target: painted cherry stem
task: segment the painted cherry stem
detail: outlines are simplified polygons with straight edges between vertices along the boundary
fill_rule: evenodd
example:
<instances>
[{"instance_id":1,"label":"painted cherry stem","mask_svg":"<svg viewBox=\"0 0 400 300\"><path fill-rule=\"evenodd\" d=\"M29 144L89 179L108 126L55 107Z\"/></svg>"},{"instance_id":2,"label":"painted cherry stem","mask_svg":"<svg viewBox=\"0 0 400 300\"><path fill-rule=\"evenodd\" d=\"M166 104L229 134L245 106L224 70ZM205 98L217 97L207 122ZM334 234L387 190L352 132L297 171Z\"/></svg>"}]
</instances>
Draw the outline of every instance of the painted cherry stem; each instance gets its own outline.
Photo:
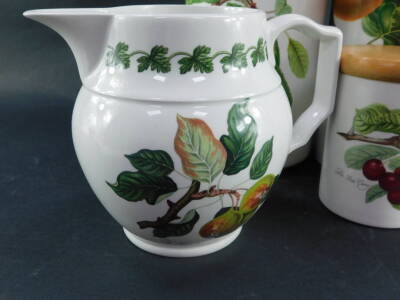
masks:
<instances>
[{"instance_id":1,"label":"painted cherry stem","mask_svg":"<svg viewBox=\"0 0 400 300\"><path fill-rule=\"evenodd\" d=\"M164 226L168 224L172 221L179 219L178 213L192 201L195 200L200 200L204 198L208 198L215 197L222 195L228 195L234 197L236 201L236 204L238 204L241 196L237 190L227 189L217 189L216 186L212 186L207 190L199 191L200 187L200 182L196 180L193 180L191 185L187 192L177 202L167 201L169 208L165 215L159 218L155 221L141 221L137 223L141 229L148 228L158 228Z\"/></svg>"},{"instance_id":2,"label":"painted cherry stem","mask_svg":"<svg viewBox=\"0 0 400 300\"><path fill-rule=\"evenodd\" d=\"M361 141L370 143L375 144L388 146L392 146L397 148L400 149L400 136L395 136L388 138L380 139L382 138L374 138L354 133L348 133L338 132L338 134L348 141L351 140Z\"/></svg>"}]
</instances>

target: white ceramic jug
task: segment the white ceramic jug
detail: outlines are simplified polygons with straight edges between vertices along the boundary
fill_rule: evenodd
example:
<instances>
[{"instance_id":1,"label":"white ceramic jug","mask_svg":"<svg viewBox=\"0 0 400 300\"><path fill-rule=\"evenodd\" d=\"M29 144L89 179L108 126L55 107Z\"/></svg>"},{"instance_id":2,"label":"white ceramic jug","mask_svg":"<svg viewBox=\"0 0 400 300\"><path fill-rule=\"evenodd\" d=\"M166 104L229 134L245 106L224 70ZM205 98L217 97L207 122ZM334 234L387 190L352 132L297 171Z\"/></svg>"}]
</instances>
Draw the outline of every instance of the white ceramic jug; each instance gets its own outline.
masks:
<instances>
[{"instance_id":1,"label":"white ceramic jug","mask_svg":"<svg viewBox=\"0 0 400 300\"><path fill-rule=\"evenodd\" d=\"M282 169L288 153L305 144L316 129L332 110L341 44L341 32L337 29L319 25L304 17L296 15L286 15L267 22L263 12L244 8L161 5L157 6L133 6L97 9L72 9L27 11L24 15L50 26L64 37L75 55L83 85L74 107L72 127L75 148L86 178L99 199L112 216L122 225L127 236L134 244L147 251L161 255L182 257L203 255L223 248L237 237L243 224L249 220L264 201L268 192ZM292 117L289 103L274 67L273 43L280 32L295 27L320 40L320 53L314 102L297 121L292 134Z\"/></svg>"}]
</instances>

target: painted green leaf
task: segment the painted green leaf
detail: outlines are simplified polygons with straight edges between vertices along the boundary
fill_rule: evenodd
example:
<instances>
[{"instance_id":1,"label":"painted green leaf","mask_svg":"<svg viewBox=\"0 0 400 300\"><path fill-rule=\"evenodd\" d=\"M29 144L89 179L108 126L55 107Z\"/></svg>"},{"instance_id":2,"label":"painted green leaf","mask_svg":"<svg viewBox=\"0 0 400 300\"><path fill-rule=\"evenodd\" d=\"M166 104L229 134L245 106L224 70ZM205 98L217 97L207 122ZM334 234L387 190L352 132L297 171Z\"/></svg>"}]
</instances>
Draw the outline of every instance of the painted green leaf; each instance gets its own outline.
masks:
<instances>
[{"instance_id":1,"label":"painted green leaf","mask_svg":"<svg viewBox=\"0 0 400 300\"><path fill-rule=\"evenodd\" d=\"M224 73L228 72L232 67L240 69L242 68L246 68L248 66L247 61L246 53L244 52L245 46L243 43L237 43L232 47L232 51L231 54L225 55L220 61L223 66L222 67Z\"/></svg>"},{"instance_id":2,"label":"painted green leaf","mask_svg":"<svg viewBox=\"0 0 400 300\"><path fill-rule=\"evenodd\" d=\"M194 226L198 221L200 217L196 210L189 210L185 215L183 219L178 223L171 223L155 228L153 231L154 236L162 238L173 236L182 236L187 234L191 232Z\"/></svg>"},{"instance_id":3,"label":"painted green leaf","mask_svg":"<svg viewBox=\"0 0 400 300\"><path fill-rule=\"evenodd\" d=\"M400 134L400 110L389 110L385 105L381 104L372 104L362 109L358 109L354 118L353 125L356 132L363 134L368 134L376 131L396 134Z\"/></svg>"},{"instance_id":4,"label":"painted green leaf","mask_svg":"<svg viewBox=\"0 0 400 300\"><path fill-rule=\"evenodd\" d=\"M165 176L171 173L174 169L174 164L170 155L166 152L162 150L153 150L143 149L131 155L126 155L126 156L130 162L137 170L142 172L146 174L157 176Z\"/></svg>"},{"instance_id":5,"label":"painted green leaf","mask_svg":"<svg viewBox=\"0 0 400 300\"><path fill-rule=\"evenodd\" d=\"M236 2L228 2L227 1L226 6L235 7L244 7L244 5Z\"/></svg>"},{"instance_id":6,"label":"painted green leaf","mask_svg":"<svg viewBox=\"0 0 400 300\"><path fill-rule=\"evenodd\" d=\"M308 53L305 47L298 41L293 39L294 38L289 38L288 49L288 55L289 65L291 69L295 76L299 78L305 78L308 72L309 66L309 60Z\"/></svg>"},{"instance_id":7,"label":"painted green leaf","mask_svg":"<svg viewBox=\"0 0 400 300\"><path fill-rule=\"evenodd\" d=\"M211 48L206 46L197 46L194 50L192 56L186 57L181 58L177 63L181 65L180 68L180 74L184 74L192 70L192 69L196 72L200 71L202 73L209 73L214 70L213 66L212 57L210 56Z\"/></svg>"},{"instance_id":8,"label":"painted green leaf","mask_svg":"<svg viewBox=\"0 0 400 300\"><path fill-rule=\"evenodd\" d=\"M389 160L388 167L392 170L394 170L400 167L400 156L396 156L398 157L395 157Z\"/></svg>"},{"instance_id":9,"label":"painted green leaf","mask_svg":"<svg viewBox=\"0 0 400 300\"><path fill-rule=\"evenodd\" d=\"M257 44L256 49L251 53L252 63L254 67L260 62L264 62L265 60L265 42L263 38L259 38Z\"/></svg>"},{"instance_id":10,"label":"painted green leaf","mask_svg":"<svg viewBox=\"0 0 400 300\"><path fill-rule=\"evenodd\" d=\"M385 3L379 7L373 12L368 15L362 19L362 26L365 33L373 37L378 37L390 31L392 22L392 16L396 6L392 3Z\"/></svg>"},{"instance_id":11,"label":"painted green leaf","mask_svg":"<svg viewBox=\"0 0 400 300\"><path fill-rule=\"evenodd\" d=\"M373 186L367 190L366 195L365 202L368 203L373 202L373 201L382 197L388 193L384 190L378 185L375 185Z\"/></svg>"},{"instance_id":12,"label":"painted green leaf","mask_svg":"<svg viewBox=\"0 0 400 300\"><path fill-rule=\"evenodd\" d=\"M120 42L116 45L116 47L115 48L110 46L108 48L109 50L106 55L106 65L109 66L115 66L122 65L124 69L126 69L130 67L130 56L128 52L129 48L129 47L126 43Z\"/></svg>"},{"instance_id":13,"label":"painted green leaf","mask_svg":"<svg viewBox=\"0 0 400 300\"><path fill-rule=\"evenodd\" d=\"M288 83L282 71L279 66L278 67L276 64L275 69L280 77L281 78L281 82L282 86L283 87L288 98L289 104L292 105L293 103L293 96Z\"/></svg>"},{"instance_id":14,"label":"painted green leaf","mask_svg":"<svg viewBox=\"0 0 400 300\"><path fill-rule=\"evenodd\" d=\"M250 169L250 177L253 181L254 180L261 178L266 172L268 168L270 162L272 158L273 142L273 136L269 141L265 142L261 149L257 154L254 159Z\"/></svg>"},{"instance_id":15,"label":"painted green leaf","mask_svg":"<svg viewBox=\"0 0 400 300\"><path fill-rule=\"evenodd\" d=\"M383 37L384 43L386 45L400 45L400 3L398 2L397 1L397 6L392 17L392 25L390 34L388 34Z\"/></svg>"},{"instance_id":16,"label":"painted green leaf","mask_svg":"<svg viewBox=\"0 0 400 300\"><path fill-rule=\"evenodd\" d=\"M248 99L235 104L230 110L228 116L228 135L223 135L220 139L227 152L227 161L223 172L227 175L233 175L238 173L249 166L253 154L255 150L255 144L257 137L257 125L254 119L247 110Z\"/></svg>"},{"instance_id":17,"label":"painted green leaf","mask_svg":"<svg viewBox=\"0 0 400 300\"><path fill-rule=\"evenodd\" d=\"M398 210L400 210L400 205L398 204L392 204L392 207Z\"/></svg>"},{"instance_id":18,"label":"painted green leaf","mask_svg":"<svg viewBox=\"0 0 400 300\"><path fill-rule=\"evenodd\" d=\"M400 6L400 0L384 0L385 3L393 3L398 6L399 4Z\"/></svg>"},{"instance_id":19,"label":"painted green leaf","mask_svg":"<svg viewBox=\"0 0 400 300\"><path fill-rule=\"evenodd\" d=\"M287 2L287 0L276 0L275 5L275 15L278 16L280 15L292 13L292 8Z\"/></svg>"},{"instance_id":20,"label":"painted green leaf","mask_svg":"<svg viewBox=\"0 0 400 300\"><path fill-rule=\"evenodd\" d=\"M134 202L145 200L149 204L153 205L165 198L165 195L173 193L177 190L177 186L171 178L164 176L154 176L137 172L130 172L126 171L119 174L117 178L117 182L115 184L107 183L117 195L126 200Z\"/></svg>"},{"instance_id":21,"label":"painted green leaf","mask_svg":"<svg viewBox=\"0 0 400 300\"><path fill-rule=\"evenodd\" d=\"M357 170L361 170L364 164L367 160L374 159L378 159L382 160L387 159L399 154L399 150L393 149L393 148L375 145L359 145L349 148L345 153L345 162L348 168L356 169Z\"/></svg>"},{"instance_id":22,"label":"painted green leaf","mask_svg":"<svg viewBox=\"0 0 400 300\"><path fill-rule=\"evenodd\" d=\"M210 127L203 120L192 118L187 118L177 115L178 128L174 142L176 151L181 159L184 172L193 179L204 182L211 183L217 175L221 173L224 168L227 158L227 154L225 148L218 139L216 139Z\"/></svg>"},{"instance_id":23,"label":"painted green leaf","mask_svg":"<svg viewBox=\"0 0 400 300\"><path fill-rule=\"evenodd\" d=\"M373 12L368 15L362 19L362 27L365 33L370 36L375 38L369 43L382 38L385 45L400 45L400 10L397 6L395 2L391 1L387 1L379 7Z\"/></svg>"},{"instance_id":24,"label":"painted green leaf","mask_svg":"<svg viewBox=\"0 0 400 300\"><path fill-rule=\"evenodd\" d=\"M151 50L150 54L141 56L137 59L138 65L138 72L142 72L150 68L153 72L154 70L158 73L168 73L171 69L171 65L169 60L167 56L168 52L168 48L160 45L155 45Z\"/></svg>"},{"instance_id":25,"label":"painted green leaf","mask_svg":"<svg viewBox=\"0 0 400 300\"><path fill-rule=\"evenodd\" d=\"M274 44L274 54L276 65L276 66L280 66L280 47L277 39Z\"/></svg>"},{"instance_id":26,"label":"painted green leaf","mask_svg":"<svg viewBox=\"0 0 400 300\"><path fill-rule=\"evenodd\" d=\"M293 96L288 83L283 72L280 67L280 49L278 41L275 41L274 46L274 55L276 64L275 65L275 69L279 76L280 76L281 80L282 87L283 87L288 98L289 104L292 105L293 101Z\"/></svg>"}]
</instances>

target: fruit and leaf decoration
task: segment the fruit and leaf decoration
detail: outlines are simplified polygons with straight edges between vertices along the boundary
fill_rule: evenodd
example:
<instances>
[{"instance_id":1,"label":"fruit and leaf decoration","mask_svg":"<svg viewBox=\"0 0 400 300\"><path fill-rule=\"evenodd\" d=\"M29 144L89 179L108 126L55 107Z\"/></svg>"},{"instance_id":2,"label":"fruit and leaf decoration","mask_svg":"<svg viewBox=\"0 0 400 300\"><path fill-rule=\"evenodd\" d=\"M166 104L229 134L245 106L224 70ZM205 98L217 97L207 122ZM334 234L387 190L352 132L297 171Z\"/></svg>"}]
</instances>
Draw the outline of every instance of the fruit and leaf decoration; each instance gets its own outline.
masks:
<instances>
[{"instance_id":1,"label":"fruit and leaf decoration","mask_svg":"<svg viewBox=\"0 0 400 300\"><path fill-rule=\"evenodd\" d=\"M290 70L297 78L302 79L307 76L309 68L309 57L308 52L301 42L293 38L288 31L284 31L284 36L288 39L287 53ZM220 6L224 5L227 6L242 7L257 8L257 3L252 0L186 0L186 4L207 4ZM293 95L287 80L281 68L281 51L277 40L274 45L274 54L276 63L275 68L281 79L283 88L284 88L291 105L293 102ZM286 14L290 14L293 10L286 0L275 0L275 5L273 10L266 12L267 19Z\"/></svg>"},{"instance_id":2,"label":"fruit and leaf decoration","mask_svg":"<svg viewBox=\"0 0 400 300\"><path fill-rule=\"evenodd\" d=\"M386 106L382 104L373 104L357 110L354 118L352 127L348 133L339 132L338 134L349 141L360 141L366 144L353 146L346 150L344 158L347 167L353 169L362 171L366 178L377 183L367 190L366 195L366 202L370 203L386 195L386 197L393 207L400 210L400 109L390 109Z\"/></svg>"},{"instance_id":3,"label":"fruit and leaf decoration","mask_svg":"<svg viewBox=\"0 0 400 300\"><path fill-rule=\"evenodd\" d=\"M255 149L258 136L257 123L248 110L250 99L246 99L233 105L228 114L228 132L217 139L208 124L201 119L185 117L177 114L177 122L178 126L174 141L175 151L179 157L182 165L182 170L177 170L174 162L170 154L163 150L142 149L132 154L125 156L136 170L120 172L115 183L106 183L119 197L131 202L145 201L150 205L159 205L166 202L166 211L164 215L158 217L154 220L144 220L137 223L141 229L152 228L154 236L159 237L182 236L190 233L200 218L199 209L219 203L224 207L217 212L213 219L202 226L198 234L205 238L219 237L234 231L248 221L265 199L277 176L270 174L266 174L273 154L273 137L265 141L259 150ZM224 176L234 176L243 171L247 171L250 175L247 180L235 186L226 187L223 183ZM187 182L186 186L179 187L170 175L181 176ZM190 203L192 208L182 214L182 210L186 208ZM253 185L249 189L242 186L248 186L253 181ZM225 207L226 200L230 202L229 206ZM169 200L174 197L179 199L175 201Z\"/></svg>"},{"instance_id":4,"label":"fruit and leaf decoration","mask_svg":"<svg viewBox=\"0 0 400 300\"><path fill-rule=\"evenodd\" d=\"M384 45L400 45L400 0L360 0L356 1L342 0L334 0L334 7L333 11L335 16L340 19L347 21L353 21L361 19L363 31L372 39L366 44L371 44L381 39Z\"/></svg>"}]
</instances>

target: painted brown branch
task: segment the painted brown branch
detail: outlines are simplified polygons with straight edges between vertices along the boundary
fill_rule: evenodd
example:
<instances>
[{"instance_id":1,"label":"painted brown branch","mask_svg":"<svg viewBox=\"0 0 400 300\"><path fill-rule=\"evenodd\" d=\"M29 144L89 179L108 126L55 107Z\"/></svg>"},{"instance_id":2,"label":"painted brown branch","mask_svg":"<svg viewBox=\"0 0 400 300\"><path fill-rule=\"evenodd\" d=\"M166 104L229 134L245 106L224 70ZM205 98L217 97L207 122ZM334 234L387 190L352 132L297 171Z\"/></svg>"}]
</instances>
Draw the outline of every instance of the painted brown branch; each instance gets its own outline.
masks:
<instances>
[{"instance_id":1,"label":"painted brown branch","mask_svg":"<svg viewBox=\"0 0 400 300\"><path fill-rule=\"evenodd\" d=\"M400 149L400 136L395 136L388 138L383 139L379 138L374 138L358 134L352 134L348 133L338 132L338 134L347 140L353 140L367 142L369 143L383 145L396 147L396 148Z\"/></svg>"},{"instance_id":2,"label":"painted brown branch","mask_svg":"<svg viewBox=\"0 0 400 300\"><path fill-rule=\"evenodd\" d=\"M253 9L257 8L257 7L256 3L252 0L247 0L247 2L250 8L255 8Z\"/></svg>"},{"instance_id":3,"label":"painted brown branch","mask_svg":"<svg viewBox=\"0 0 400 300\"><path fill-rule=\"evenodd\" d=\"M156 228L164 226L168 224L172 221L179 219L178 213L188 204L193 200L200 200L204 198L211 197L216 197L220 195L227 195L234 196L236 200L236 205L240 199L240 194L237 190L225 189L216 189L216 186L212 186L209 190L199 191L200 186L200 182L194 180L191 185L189 189L182 198L175 203L169 200L167 200L169 207L168 211L163 217L159 217L156 221L141 221L137 223L141 229L148 228Z\"/></svg>"},{"instance_id":4,"label":"painted brown branch","mask_svg":"<svg viewBox=\"0 0 400 300\"><path fill-rule=\"evenodd\" d=\"M178 214L184 207L192 201L192 195L198 193L200 186L200 181L193 180L191 185L187 192L175 203L167 199L167 201L169 208L167 212L163 217L159 217L156 221L141 221L137 223L141 229L152 227L154 228L163 226L174 220L179 219Z\"/></svg>"},{"instance_id":5,"label":"painted brown branch","mask_svg":"<svg viewBox=\"0 0 400 300\"><path fill-rule=\"evenodd\" d=\"M208 197L216 197L220 195L233 195L236 199L237 202L239 202L240 198L240 194L237 190L225 189L216 189L216 186L212 186L208 191L202 191L198 193L192 195L192 199L195 200L199 200Z\"/></svg>"}]
</instances>

